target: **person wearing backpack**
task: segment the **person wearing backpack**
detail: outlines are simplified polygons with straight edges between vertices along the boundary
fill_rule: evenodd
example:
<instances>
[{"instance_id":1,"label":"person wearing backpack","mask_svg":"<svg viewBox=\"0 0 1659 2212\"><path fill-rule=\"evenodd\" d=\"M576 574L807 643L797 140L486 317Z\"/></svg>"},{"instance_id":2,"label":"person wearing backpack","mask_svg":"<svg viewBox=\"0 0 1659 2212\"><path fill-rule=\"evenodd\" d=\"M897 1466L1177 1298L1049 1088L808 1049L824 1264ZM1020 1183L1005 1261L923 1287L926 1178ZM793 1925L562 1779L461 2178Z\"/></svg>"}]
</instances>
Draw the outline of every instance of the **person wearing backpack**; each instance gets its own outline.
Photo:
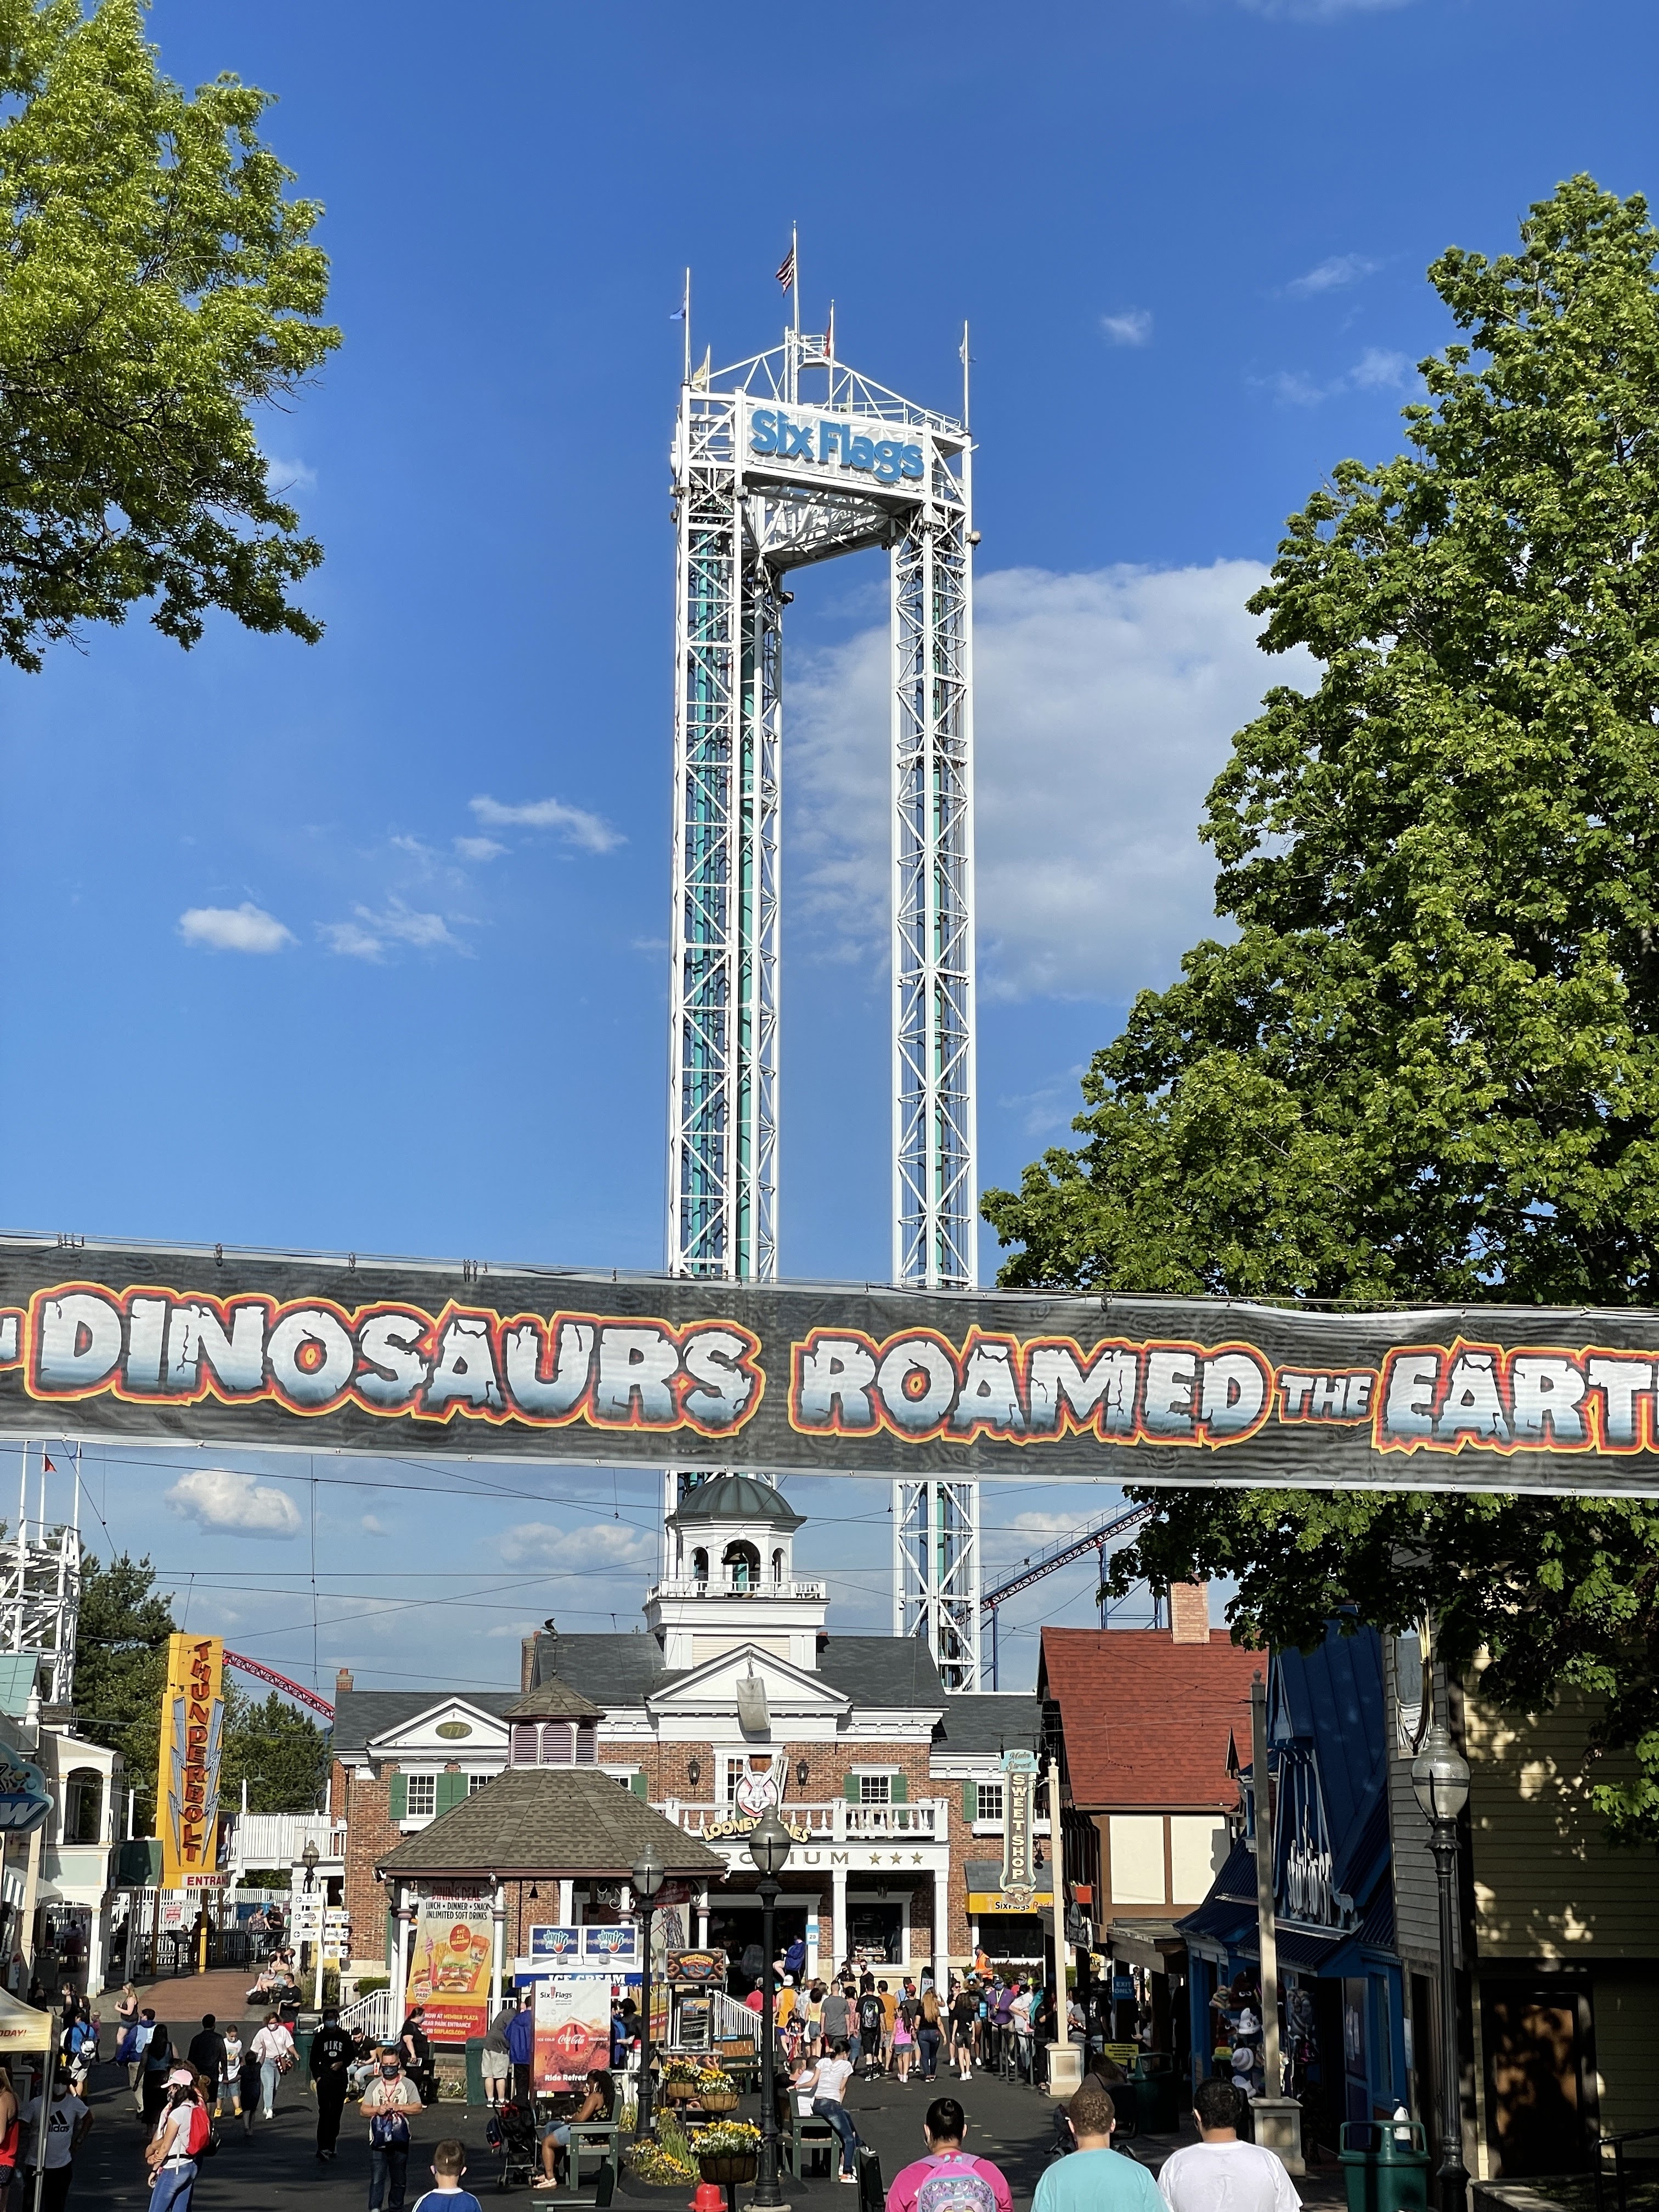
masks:
<instances>
[{"instance_id":1,"label":"person wearing backpack","mask_svg":"<svg viewBox=\"0 0 1659 2212\"><path fill-rule=\"evenodd\" d=\"M1012 2212L1009 2184L1000 2168L988 2160L967 2154L963 2148L967 2121L961 2104L953 2097L942 2097L931 2102L924 2118L923 2130L927 2154L902 2169L893 2180L886 2197L886 2212Z\"/></svg>"},{"instance_id":2,"label":"person wearing backpack","mask_svg":"<svg viewBox=\"0 0 1659 2212\"><path fill-rule=\"evenodd\" d=\"M198 2171L198 2160L206 2151L211 2134L210 2117L191 2072L179 2068L168 2078L165 2105L143 2156L153 2178L149 2212L188 2212Z\"/></svg>"},{"instance_id":3,"label":"person wearing backpack","mask_svg":"<svg viewBox=\"0 0 1659 2212\"><path fill-rule=\"evenodd\" d=\"M59 2066L53 2070L47 2124L41 2196L42 2212L64 2212L71 2180L74 2156L93 2122L88 2107L73 2094L66 2075ZM20 2139L32 2167L40 2136L41 2097L36 2094L24 2106L20 2120Z\"/></svg>"},{"instance_id":4,"label":"person wearing backpack","mask_svg":"<svg viewBox=\"0 0 1659 2212\"><path fill-rule=\"evenodd\" d=\"M866 1975L856 2006L860 2049L864 2061L863 2078L874 2079L881 2070L882 2041L885 2025L884 2009L872 1977Z\"/></svg>"}]
</instances>

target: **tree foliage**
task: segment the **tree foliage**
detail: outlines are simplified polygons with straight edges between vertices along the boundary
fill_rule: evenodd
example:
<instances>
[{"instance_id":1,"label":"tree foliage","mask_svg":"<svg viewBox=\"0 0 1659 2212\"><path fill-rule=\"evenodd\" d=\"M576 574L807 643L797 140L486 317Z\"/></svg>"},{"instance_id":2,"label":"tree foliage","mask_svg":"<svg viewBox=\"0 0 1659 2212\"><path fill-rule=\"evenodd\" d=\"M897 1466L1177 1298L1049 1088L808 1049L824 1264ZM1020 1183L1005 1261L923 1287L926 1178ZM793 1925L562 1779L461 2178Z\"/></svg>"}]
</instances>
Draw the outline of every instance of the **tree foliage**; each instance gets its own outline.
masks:
<instances>
[{"instance_id":1,"label":"tree foliage","mask_svg":"<svg viewBox=\"0 0 1659 2212\"><path fill-rule=\"evenodd\" d=\"M84 1563L73 1691L77 1727L83 1735L120 1750L126 1767L126 1785L137 1792L137 1833L154 1833L161 1708L166 1685L168 1638L177 1627L171 1597L157 1593L152 1562L121 1554L107 1567L90 1556ZM237 1809L245 1778L250 1811L307 1812L320 1803L328 1767L330 1739L326 1731L272 1691L260 1702L228 1680L221 1775L221 1805L227 1813Z\"/></svg>"},{"instance_id":2,"label":"tree foliage","mask_svg":"<svg viewBox=\"0 0 1659 2212\"><path fill-rule=\"evenodd\" d=\"M1659 238L1640 198L1620 201L1580 176L1532 210L1513 255L1447 251L1428 273L1462 337L1420 366L1429 399L1406 410L1407 452L1379 466L1345 460L1289 524L1269 582L1254 601L1269 652L1306 647L1321 668L1315 688L1271 690L1211 791L1201 834L1218 856L1217 909L1237 933L1194 946L1170 989L1145 993L1087 1075L1077 1147L1053 1149L984 1208L1006 1246L1008 1284L1350 1301L1659 1304ZM1387 1628L1433 1607L1453 1657L1492 1650L1488 1690L1525 1707L1573 1680L1605 1698L1605 1741L1636 1747L1644 1779L1601 1790L1617 1832L1659 1837L1659 1620L1654 1509L1613 1502L1191 1492L1172 1496L1119 1573L1237 1575L1237 1624L1252 1637L1307 1643L1340 1603Z\"/></svg>"},{"instance_id":3,"label":"tree foliage","mask_svg":"<svg viewBox=\"0 0 1659 2212\"><path fill-rule=\"evenodd\" d=\"M188 647L215 607L255 629L316 640L320 627L289 599L288 588L318 564L322 550L271 486L248 410L284 403L339 340L322 322L327 260L309 238L321 211L316 202L283 197L292 178L258 137L269 96L225 75L190 97L161 74L143 34L142 0L105 0L85 17L76 0L0 0L0 654L26 670L40 667L44 647L93 622L120 622L134 602L155 599L155 625Z\"/></svg>"}]
</instances>

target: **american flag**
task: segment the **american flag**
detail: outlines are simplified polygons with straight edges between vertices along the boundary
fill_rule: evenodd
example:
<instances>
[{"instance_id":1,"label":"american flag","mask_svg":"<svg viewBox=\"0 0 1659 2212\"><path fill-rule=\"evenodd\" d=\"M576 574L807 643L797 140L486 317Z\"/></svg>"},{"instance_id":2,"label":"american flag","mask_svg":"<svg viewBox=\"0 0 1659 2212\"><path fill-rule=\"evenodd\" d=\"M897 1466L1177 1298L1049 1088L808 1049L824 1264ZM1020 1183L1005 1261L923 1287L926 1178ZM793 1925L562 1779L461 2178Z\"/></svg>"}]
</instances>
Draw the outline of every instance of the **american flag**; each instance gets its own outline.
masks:
<instances>
[{"instance_id":1,"label":"american flag","mask_svg":"<svg viewBox=\"0 0 1659 2212\"><path fill-rule=\"evenodd\" d=\"M791 248L776 271L776 279L786 294L794 287L796 275L796 249L793 242Z\"/></svg>"}]
</instances>

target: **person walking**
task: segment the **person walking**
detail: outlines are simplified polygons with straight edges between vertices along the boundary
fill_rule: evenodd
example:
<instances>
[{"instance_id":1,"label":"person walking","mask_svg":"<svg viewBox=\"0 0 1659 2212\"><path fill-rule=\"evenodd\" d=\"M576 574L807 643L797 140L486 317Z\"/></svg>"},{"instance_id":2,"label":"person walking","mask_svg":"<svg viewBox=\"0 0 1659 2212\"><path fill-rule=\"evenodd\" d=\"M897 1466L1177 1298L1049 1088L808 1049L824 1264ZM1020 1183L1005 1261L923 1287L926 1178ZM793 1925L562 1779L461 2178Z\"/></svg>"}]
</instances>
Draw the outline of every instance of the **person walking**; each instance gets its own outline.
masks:
<instances>
[{"instance_id":1,"label":"person walking","mask_svg":"<svg viewBox=\"0 0 1659 2212\"><path fill-rule=\"evenodd\" d=\"M369 2212L401 2212L404 2203L407 2167L410 2141L410 2115L421 2110L420 2092L404 2072L398 2049L389 2046L382 2051L377 2076L367 2085L359 2107L368 2120L371 2159Z\"/></svg>"},{"instance_id":2,"label":"person walking","mask_svg":"<svg viewBox=\"0 0 1659 2212\"><path fill-rule=\"evenodd\" d=\"M204 2101L216 2115L222 2106L222 2093L226 2064L226 2046L224 2036L218 2030L215 2014L204 2014L201 2028L190 2043L185 2056L202 2080Z\"/></svg>"},{"instance_id":3,"label":"person walking","mask_svg":"<svg viewBox=\"0 0 1659 2212\"><path fill-rule=\"evenodd\" d=\"M243 2122L245 2139L252 2139L255 2114L259 2103L262 2087L262 2061L251 2043L243 2050L237 2078L239 2107Z\"/></svg>"},{"instance_id":4,"label":"person walking","mask_svg":"<svg viewBox=\"0 0 1659 2212\"><path fill-rule=\"evenodd\" d=\"M513 2071L514 2103L527 2112L532 2109L532 2077L534 2044L533 1999L527 1991L518 2010L513 2015L505 2032Z\"/></svg>"},{"instance_id":5,"label":"person walking","mask_svg":"<svg viewBox=\"0 0 1659 2212\"><path fill-rule=\"evenodd\" d=\"M1134 2160L1116 2154L1110 2148L1115 2118L1114 2102L1103 2087L1091 2078L1071 2096L1066 2110L1075 2148L1072 2155L1056 2158L1042 2172L1033 2199L1032 2212L1167 2212L1150 2172Z\"/></svg>"},{"instance_id":6,"label":"person walking","mask_svg":"<svg viewBox=\"0 0 1659 2212\"><path fill-rule=\"evenodd\" d=\"M874 2079L882 2069L883 2042L885 2028L884 2010L872 1977L867 1975L858 1999L856 2011L860 2049L864 2063L864 2079Z\"/></svg>"},{"instance_id":7,"label":"person walking","mask_svg":"<svg viewBox=\"0 0 1659 2212\"><path fill-rule=\"evenodd\" d=\"M72 2094L67 2075L61 2068L52 2069L42 2178L42 2212L63 2212L71 2185L74 2157L91 2125L93 2118L87 2106ZM40 2138L41 2098L38 2094L25 2105L20 2117L20 2138L28 2165L33 2167Z\"/></svg>"},{"instance_id":8,"label":"person walking","mask_svg":"<svg viewBox=\"0 0 1659 2212\"><path fill-rule=\"evenodd\" d=\"M355 2046L353 2038L340 2024L338 2006L325 2006L321 2025L313 2039L307 2064L317 2101L316 2156L319 2162L334 2161L343 2106L347 2095L349 2067Z\"/></svg>"},{"instance_id":9,"label":"person walking","mask_svg":"<svg viewBox=\"0 0 1659 2212\"><path fill-rule=\"evenodd\" d=\"M261 2092L261 2117L268 2121L273 2118L277 2083L280 2076L292 2064L295 2048L293 2037L275 2011L267 2014L264 2025L253 2039L252 2051L258 2062Z\"/></svg>"},{"instance_id":10,"label":"person walking","mask_svg":"<svg viewBox=\"0 0 1659 2212\"><path fill-rule=\"evenodd\" d=\"M1001 2170L992 2161L967 2154L963 2148L967 2120L961 2104L953 2097L941 2097L931 2102L924 2117L923 2131L927 2154L900 2170L887 2191L885 2212L918 2212L918 2204L950 2209L950 2212L1012 2212L1010 2186Z\"/></svg>"},{"instance_id":11,"label":"person walking","mask_svg":"<svg viewBox=\"0 0 1659 2212\"><path fill-rule=\"evenodd\" d=\"M7 2064L0 2061L0 2212L7 2212L10 2190L15 2180L19 2160L21 2134L19 2102Z\"/></svg>"},{"instance_id":12,"label":"person walking","mask_svg":"<svg viewBox=\"0 0 1659 2212\"><path fill-rule=\"evenodd\" d=\"M149 2212L188 2212L198 2173L197 2156L207 2143L210 2126L204 2101L190 2070L179 2067L169 2075L166 2103L143 2154L152 2177Z\"/></svg>"},{"instance_id":13,"label":"person walking","mask_svg":"<svg viewBox=\"0 0 1659 2212\"><path fill-rule=\"evenodd\" d=\"M972 2078L973 2040L978 2010L977 1995L965 1985L957 1990L951 2005L951 2062L963 2082Z\"/></svg>"},{"instance_id":14,"label":"person walking","mask_svg":"<svg viewBox=\"0 0 1659 2212\"><path fill-rule=\"evenodd\" d=\"M1239 2139L1237 2130L1245 2100L1230 2082L1212 2076L1200 2081L1194 2094L1194 2115L1200 2139L1172 2153L1159 2172L1157 2188L1171 2212L1297 2212L1299 2197L1283 2161L1269 2148Z\"/></svg>"},{"instance_id":15,"label":"person walking","mask_svg":"<svg viewBox=\"0 0 1659 2212\"><path fill-rule=\"evenodd\" d=\"M232 2022L222 2032L225 2053L222 2085L222 2095L216 2106L216 2112L222 2112L222 2094L228 2094L232 2100L233 2116L240 2117L242 2113L242 2100L240 2091L240 2078L245 2052L240 2029Z\"/></svg>"},{"instance_id":16,"label":"person walking","mask_svg":"<svg viewBox=\"0 0 1659 2212\"><path fill-rule=\"evenodd\" d=\"M915 2056L915 2023L919 2014L919 2008L907 1984L906 1993L897 2002L891 2042L891 2062L900 2086L909 2087L911 2064Z\"/></svg>"},{"instance_id":17,"label":"person walking","mask_svg":"<svg viewBox=\"0 0 1659 2212\"><path fill-rule=\"evenodd\" d=\"M837 1981L827 1990L823 1998L820 2016L820 2031L823 2047L826 2053L832 2052L836 2045L848 2041L851 2027L850 2008L846 1990Z\"/></svg>"},{"instance_id":18,"label":"person walking","mask_svg":"<svg viewBox=\"0 0 1659 2212\"><path fill-rule=\"evenodd\" d=\"M167 2079L175 2060L167 2028L156 2020L154 2011L147 2008L143 2017L149 2024L149 2033L144 2044L141 2073L139 2108L147 2127L153 2130L167 2098Z\"/></svg>"},{"instance_id":19,"label":"person walking","mask_svg":"<svg viewBox=\"0 0 1659 2212\"><path fill-rule=\"evenodd\" d=\"M856 2127L844 2104L844 2088L854 2072L845 2039L835 2042L830 2053L803 2069L793 2085L797 2092L810 2096L811 2115L829 2123L841 2146L842 2170L839 2179L843 2184L856 2185L856 2154L860 2142Z\"/></svg>"},{"instance_id":20,"label":"person walking","mask_svg":"<svg viewBox=\"0 0 1659 2212\"><path fill-rule=\"evenodd\" d=\"M916 2033L918 2051L921 2067L920 2080L928 2083L935 2079L943 2033L940 2009L935 1991L931 1984L923 1988L919 2002L919 2018Z\"/></svg>"}]
</instances>

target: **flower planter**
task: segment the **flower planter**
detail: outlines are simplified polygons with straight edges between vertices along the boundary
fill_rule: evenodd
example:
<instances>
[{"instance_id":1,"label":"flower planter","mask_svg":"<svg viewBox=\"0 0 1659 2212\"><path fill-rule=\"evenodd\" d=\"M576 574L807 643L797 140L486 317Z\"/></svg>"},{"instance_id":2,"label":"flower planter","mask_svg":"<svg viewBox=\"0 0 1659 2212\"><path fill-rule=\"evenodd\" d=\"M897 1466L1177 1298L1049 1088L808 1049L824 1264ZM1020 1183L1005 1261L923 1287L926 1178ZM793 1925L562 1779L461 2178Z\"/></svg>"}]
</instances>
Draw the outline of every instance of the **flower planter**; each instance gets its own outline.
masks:
<instances>
[{"instance_id":1,"label":"flower planter","mask_svg":"<svg viewBox=\"0 0 1659 2212\"><path fill-rule=\"evenodd\" d=\"M723 2094L709 2094L701 2100L701 2109L710 2114L724 2115L737 2111L741 2100L736 2092Z\"/></svg>"},{"instance_id":2,"label":"flower planter","mask_svg":"<svg viewBox=\"0 0 1659 2212\"><path fill-rule=\"evenodd\" d=\"M666 2077L659 2085L658 2091L659 2099L672 2102L690 2101L695 2099L696 2093L695 2082Z\"/></svg>"},{"instance_id":3,"label":"flower planter","mask_svg":"<svg viewBox=\"0 0 1659 2212\"><path fill-rule=\"evenodd\" d=\"M753 2182L757 2177L758 2163L757 2154L705 2154L698 2159L702 2180L725 2185L745 2185Z\"/></svg>"}]
</instances>

